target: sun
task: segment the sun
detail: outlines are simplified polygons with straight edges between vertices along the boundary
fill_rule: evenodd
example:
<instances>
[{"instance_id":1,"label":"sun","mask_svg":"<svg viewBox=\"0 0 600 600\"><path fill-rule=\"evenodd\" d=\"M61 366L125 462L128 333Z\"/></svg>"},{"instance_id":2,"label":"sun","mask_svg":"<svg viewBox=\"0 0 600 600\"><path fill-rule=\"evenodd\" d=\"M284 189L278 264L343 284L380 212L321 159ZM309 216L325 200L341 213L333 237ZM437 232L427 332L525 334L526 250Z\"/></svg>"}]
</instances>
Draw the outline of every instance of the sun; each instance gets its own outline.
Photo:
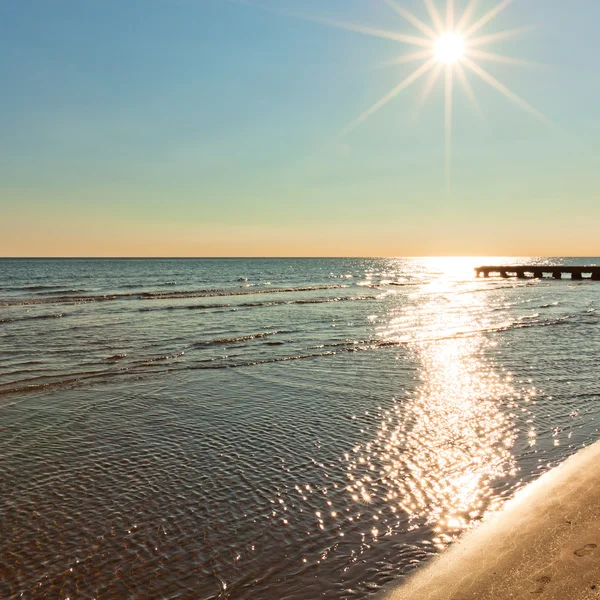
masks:
<instances>
[{"instance_id":1,"label":"sun","mask_svg":"<svg viewBox=\"0 0 600 600\"><path fill-rule=\"evenodd\" d=\"M446 0L445 15L439 11L433 0L423 0L431 21L424 22L402 6L397 0L382 0L394 11L418 30L417 34L409 34L323 19L317 21L336 27L364 34L392 40L415 47L414 51L403 54L389 61L387 65L398 65L421 61L421 65L403 79L389 92L362 113L342 131L342 136L350 132L418 80L423 79L423 86L418 98L419 106L423 106L438 81L442 79L444 87L445 145L445 168L446 178L450 176L452 122L455 81L460 83L476 112L481 115L481 110L469 77L474 75L510 100L542 121L548 122L543 115L492 75L482 64L489 62L531 66L532 63L489 51L484 47L510 38L527 30L523 28L491 33L480 33L514 0L502 0L478 18L476 12L479 0L468 0L463 11L457 13L454 0Z\"/></svg>"},{"instance_id":2,"label":"sun","mask_svg":"<svg viewBox=\"0 0 600 600\"><path fill-rule=\"evenodd\" d=\"M500 63L524 66L533 66L529 62L489 51L486 47L527 31L531 28L520 28L490 33L481 31L515 0L501 0L479 17L476 13L481 0L464 0L462 12L456 10L455 0L445 0L445 11L440 11L436 5L441 0L422 0L430 18L428 22L423 21L405 8L396 0L381 0L418 31L409 34L399 31L378 28L356 23L341 22L333 19L307 16L280 9L276 12L345 30L389 40L415 47L414 51L401 54L384 64L391 66L422 62L387 93L364 111L341 131L340 137L345 136L419 80L423 80L423 87L417 97L419 106L423 107L439 79L443 81L445 97L444 104L445 128L445 171L448 178L450 169L453 104L456 86L455 81L459 82L476 112L482 114L470 77L475 76L502 94L509 100L545 123L548 119L490 73L483 65L487 63Z\"/></svg>"},{"instance_id":3,"label":"sun","mask_svg":"<svg viewBox=\"0 0 600 600\"><path fill-rule=\"evenodd\" d=\"M545 116L492 75L482 64L489 63L500 63L524 66L534 66L530 62L510 57L485 49L489 45L506 40L530 30L530 28L519 28L491 33L481 33L495 18L515 0L501 0L478 18L476 13L480 0L464 0L461 4L466 5L462 11L456 11L455 0L445 0L445 11L439 11L435 3L441 0L422 0L431 21L425 22L406 9L396 0L381 0L418 31L411 34L354 23L343 22L328 18L307 16L283 9L268 9L288 16L319 23L340 29L389 40L415 47L414 51L402 54L384 64L390 66L422 62L387 93L364 111L341 131L340 137L344 137L420 79L424 84L417 98L420 108L424 105L438 81L442 78L444 87L445 147L445 169L447 178L450 172L453 104L456 85L455 81L459 82L476 112L481 115L481 109L470 80L470 76L475 76L502 94L509 100L543 122L548 123ZM253 0L234 0L238 2L254 5Z\"/></svg>"},{"instance_id":4,"label":"sun","mask_svg":"<svg viewBox=\"0 0 600 600\"><path fill-rule=\"evenodd\" d=\"M465 52L465 39L461 34L450 32L444 34L437 39L434 44L434 54L436 59L440 62L448 64L453 64L460 60L463 56Z\"/></svg>"}]
</instances>

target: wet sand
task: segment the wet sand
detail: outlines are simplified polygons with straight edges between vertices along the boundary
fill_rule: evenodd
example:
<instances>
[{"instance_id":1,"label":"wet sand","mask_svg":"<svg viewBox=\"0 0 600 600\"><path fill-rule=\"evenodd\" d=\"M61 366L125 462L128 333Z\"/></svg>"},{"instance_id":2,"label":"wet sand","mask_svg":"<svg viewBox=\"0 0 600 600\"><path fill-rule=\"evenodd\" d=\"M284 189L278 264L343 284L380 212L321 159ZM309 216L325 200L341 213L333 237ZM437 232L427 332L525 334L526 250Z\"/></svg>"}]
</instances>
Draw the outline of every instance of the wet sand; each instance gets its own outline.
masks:
<instances>
[{"instance_id":1,"label":"wet sand","mask_svg":"<svg viewBox=\"0 0 600 600\"><path fill-rule=\"evenodd\" d=\"M462 540L418 573L404 585L382 596L387 600L496 600L534 598L562 600L600 598L600 441L579 452L525 488L499 512L493 515L476 530L467 534Z\"/></svg>"}]
</instances>

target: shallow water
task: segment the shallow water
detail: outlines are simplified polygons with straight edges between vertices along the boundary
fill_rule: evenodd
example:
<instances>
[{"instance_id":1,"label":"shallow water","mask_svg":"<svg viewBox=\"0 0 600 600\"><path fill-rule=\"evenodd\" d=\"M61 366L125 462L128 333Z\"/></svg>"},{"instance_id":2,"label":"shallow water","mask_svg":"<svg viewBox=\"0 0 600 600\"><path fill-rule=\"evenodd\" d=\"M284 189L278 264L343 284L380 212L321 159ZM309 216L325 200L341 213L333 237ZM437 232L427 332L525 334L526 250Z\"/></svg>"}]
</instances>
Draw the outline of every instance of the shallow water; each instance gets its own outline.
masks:
<instances>
[{"instance_id":1,"label":"shallow water","mask_svg":"<svg viewBox=\"0 0 600 600\"><path fill-rule=\"evenodd\" d=\"M397 582L505 502L517 489L598 436L600 330L597 310L600 282L581 281L474 279L472 267L491 259L13 260L0 260L0 397L1 515L0 596L10 598L214 598L253 599L368 598L390 582ZM593 259L529 259L535 263L599 264Z\"/></svg>"}]
</instances>

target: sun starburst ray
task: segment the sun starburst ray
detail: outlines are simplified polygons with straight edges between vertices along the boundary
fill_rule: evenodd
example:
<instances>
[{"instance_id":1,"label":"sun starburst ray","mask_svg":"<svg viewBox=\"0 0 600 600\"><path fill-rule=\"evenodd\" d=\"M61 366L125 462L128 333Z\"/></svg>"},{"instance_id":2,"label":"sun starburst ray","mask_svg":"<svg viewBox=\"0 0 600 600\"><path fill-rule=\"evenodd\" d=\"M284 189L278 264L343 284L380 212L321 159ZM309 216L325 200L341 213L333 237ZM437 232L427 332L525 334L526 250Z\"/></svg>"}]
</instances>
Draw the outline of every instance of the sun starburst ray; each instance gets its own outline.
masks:
<instances>
[{"instance_id":1,"label":"sun starburst ray","mask_svg":"<svg viewBox=\"0 0 600 600\"><path fill-rule=\"evenodd\" d=\"M415 123L419 121L421 113L432 92L434 87L438 80L444 67L443 63L437 63L434 68L430 70L424 82L424 84L417 96L414 109L413 120Z\"/></svg>"},{"instance_id":2,"label":"sun starburst ray","mask_svg":"<svg viewBox=\"0 0 600 600\"><path fill-rule=\"evenodd\" d=\"M443 67L443 63L438 63L429 73L424 85L417 97L416 104L418 109L416 116L418 116L419 112L423 108L440 76Z\"/></svg>"},{"instance_id":3,"label":"sun starburst ray","mask_svg":"<svg viewBox=\"0 0 600 600\"><path fill-rule=\"evenodd\" d=\"M389 7L431 39L435 39L438 34L409 11L401 6L394 0L384 0Z\"/></svg>"},{"instance_id":4,"label":"sun starburst ray","mask_svg":"<svg viewBox=\"0 0 600 600\"><path fill-rule=\"evenodd\" d=\"M454 9L454 0L447 0L446 11L446 26L448 31L453 31L454 29L455 12Z\"/></svg>"},{"instance_id":5,"label":"sun starburst ray","mask_svg":"<svg viewBox=\"0 0 600 600\"><path fill-rule=\"evenodd\" d=\"M445 26L435 5L433 0L424 0L426 7L436 31L440 36L445 30Z\"/></svg>"},{"instance_id":6,"label":"sun starburst ray","mask_svg":"<svg viewBox=\"0 0 600 600\"><path fill-rule=\"evenodd\" d=\"M531 67L541 66L537 63L536 63L499 54L481 50L475 48L471 48L466 50L465 54L470 57L494 62Z\"/></svg>"},{"instance_id":7,"label":"sun starburst ray","mask_svg":"<svg viewBox=\"0 0 600 600\"><path fill-rule=\"evenodd\" d=\"M463 28L467 26L471 18L473 13L479 2L479 0L470 0L469 4L463 13L456 27L456 31L462 32Z\"/></svg>"},{"instance_id":8,"label":"sun starburst ray","mask_svg":"<svg viewBox=\"0 0 600 600\"><path fill-rule=\"evenodd\" d=\"M322 24L338 29L360 33L366 35L400 42L412 45L427 47L431 47L431 42L426 39L411 35L407 35L392 31L340 21L323 17L313 16L284 9L266 6L256 3L251 0L229 0L235 3L248 6L300 20Z\"/></svg>"},{"instance_id":9,"label":"sun starburst ray","mask_svg":"<svg viewBox=\"0 0 600 600\"><path fill-rule=\"evenodd\" d=\"M411 35L407 35L391 31L365 26L324 18L301 15L289 12L289 16L330 26L338 29L350 31L362 34L405 43L407 44L425 47L429 47L431 43L429 40Z\"/></svg>"},{"instance_id":10,"label":"sun starburst ray","mask_svg":"<svg viewBox=\"0 0 600 600\"><path fill-rule=\"evenodd\" d=\"M467 57L463 57L463 63L484 81L499 91L509 99L532 115L544 122L548 123L547 118L541 113L534 108L522 98L512 91L484 69Z\"/></svg>"},{"instance_id":11,"label":"sun starburst ray","mask_svg":"<svg viewBox=\"0 0 600 600\"><path fill-rule=\"evenodd\" d=\"M433 67L437 62L432 58L416 70L369 108L362 113L358 118L353 121L342 131L341 136L345 135L351 131L368 118L378 111L402 91L408 87Z\"/></svg>"},{"instance_id":12,"label":"sun starburst ray","mask_svg":"<svg viewBox=\"0 0 600 600\"><path fill-rule=\"evenodd\" d=\"M513 0L503 0L467 29L464 33L465 36L469 36L472 35L481 28L494 18L508 6Z\"/></svg>"},{"instance_id":13,"label":"sun starburst ray","mask_svg":"<svg viewBox=\"0 0 600 600\"><path fill-rule=\"evenodd\" d=\"M432 50L423 50L403 55L383 62L378 65L380 67L389 67L391 66L409 63L417 60L424 59L428 58L432 56Z\"/></svg>"},{"instance_id":14,"label":"sun starburst ray","mask_svg":"<svg viewBox=\"0 0 600 600\"><path fill-rule=\"evenodd\" d=\"M469 47L481 46L517 36L531 31L535 27L529 26L528 27L516 28L482 36L475 38L469 39L468 44Z\"/></svg>"},{"instance_id":15,"label":"sun starburst ray","mask_svg":"<svg viewBox=\"0 0 600 600\"><path fill-rule=\"evenodd\" d=\"M483 119L483 113L480 105L476 97L472 86L467 77L464 68L460 62L455 65L455 70L458 78L468 99L479 116Z\"/></svg>"},{"instance_id":16,"label":"sun starburst ray","mask_svg":"<svg viewBox=\"0 0 600 600\"><path fill-rule=\"evenodd\" d=\"M448 182L450 176L451 154L452 126L452 115L453 93L453 69L451 65L446 65L445 82L445 175Z\"/></svg>"}]
</instances>

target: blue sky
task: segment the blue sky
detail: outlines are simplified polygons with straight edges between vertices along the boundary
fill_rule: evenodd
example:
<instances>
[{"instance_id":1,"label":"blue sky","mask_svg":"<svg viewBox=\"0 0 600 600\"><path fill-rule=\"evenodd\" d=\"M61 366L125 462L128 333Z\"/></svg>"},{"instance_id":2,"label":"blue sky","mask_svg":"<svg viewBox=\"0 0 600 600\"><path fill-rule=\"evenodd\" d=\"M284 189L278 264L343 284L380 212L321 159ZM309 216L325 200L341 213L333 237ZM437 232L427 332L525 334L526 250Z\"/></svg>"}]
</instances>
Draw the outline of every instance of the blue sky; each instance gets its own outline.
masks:
<instances>
[{"instance_id":1,"label":"blue sky","mask_svg":"<svg viewBox=\"0 0 600 600\"><path fill-rule=\"evenodd\" d=\"M480 62L488 71L547 117L550 124L539 121L476 77L469 77L483 114L479 117L457 83L454 90L451 176L444 175L444 94L441 80L420 112L415 109L422 84L420 80L347 135L339 137L346 126L421 63L382 67L382 63L416 48L280 14L284 10L410 34L419 33L381 0L263 0L261 7L219 0L2 0L0 7L0 204L0 255L271 255L600 254L596 226L600 219L598 196L600 75L596 63L600 48L596 29L600 16L600 4L591 0L515 0L480 32L487 33L531 25L536 27L519 36L497 42L485 49L543 64L540 68ZM396 0L424 20L429 18L421 0ZM477 15L484 15L497 2L480 0ZM456 0L457 12L467 4Z\"/></svg>"}]
</instances>

